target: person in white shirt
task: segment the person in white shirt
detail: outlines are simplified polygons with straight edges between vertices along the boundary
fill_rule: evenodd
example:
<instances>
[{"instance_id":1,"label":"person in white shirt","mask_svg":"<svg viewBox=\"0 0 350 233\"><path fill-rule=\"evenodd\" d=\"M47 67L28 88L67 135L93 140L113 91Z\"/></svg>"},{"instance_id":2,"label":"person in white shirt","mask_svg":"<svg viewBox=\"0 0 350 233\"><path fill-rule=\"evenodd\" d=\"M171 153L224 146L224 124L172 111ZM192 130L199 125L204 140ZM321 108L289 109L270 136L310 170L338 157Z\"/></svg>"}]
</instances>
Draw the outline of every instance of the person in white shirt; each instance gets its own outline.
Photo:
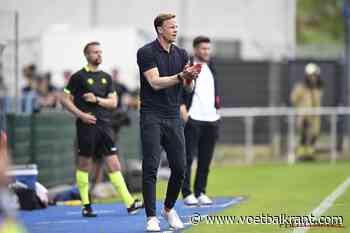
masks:
<instances>
[{"instance_id":1,"label":"person in white shirt","mask_svg":"<svg viewBox=\"0 0 350 233\"><path fill-rule=\"evenodd\" d=\"M213 64L210 59L210 38L203 36L198 36L193 41L193 56L190 63L197 64L202 64L202 69L195 83L193 92L184 94L184 101L180 109L182 119L186 122L185 131L186 151L187 161L186 174L182 190L185 205L209 205L213 203L211 199L206 194L206 189L210 165L213 157L215 145L218 138L220 116L217 111L220 107L220 100L218 84L216 77L216 72ZM192 193L190 181L191 181L191 168L195 156L198 162L194 186L194 193Z\"/></svg>"}]
</instances>

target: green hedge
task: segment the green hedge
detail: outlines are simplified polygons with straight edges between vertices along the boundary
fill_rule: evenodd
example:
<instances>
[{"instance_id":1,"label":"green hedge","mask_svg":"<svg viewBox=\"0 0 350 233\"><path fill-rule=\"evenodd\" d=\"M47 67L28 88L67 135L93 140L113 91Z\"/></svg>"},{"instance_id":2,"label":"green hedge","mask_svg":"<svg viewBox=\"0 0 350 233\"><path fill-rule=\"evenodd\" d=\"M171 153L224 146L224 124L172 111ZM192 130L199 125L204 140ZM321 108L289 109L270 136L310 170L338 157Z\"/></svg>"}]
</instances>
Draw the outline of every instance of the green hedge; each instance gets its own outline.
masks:
<instances>
[{"instance_id":1,"label":"green hedge","mask_svg":"<svg viewBox=\"0 0 350 233\"><path fill-rule=\"evenodd\" d=\"M44 113L33 115L6 115L9 143L13 164L24 164L33 163L37 164L39 171L39 175L38 180L46 186L51 186L74 182L74 177L75 161L73 149L73 144L75 136L75 121L73 117L67 113ZM136 111L129 113L132 121L132 126L122 128L119 138L119 144L121 160L125 162L128 159L140 159L139 122L138 114Z\"/></svg>"},{"instance_id":2,"label":"green hedge","mask_svg":"<svg viewBox=\"0 0 350 233\"><path fill-rule=\"evenodd\" d=\"M7 115L7 125L9 138L9 142L13 164L21 164L34 163L38 165L39 171L39 175L38 180L45 185L50 186L60 184L74 182L74 165L73 143L75 132L74 120L70 115L63 113L44 113L46 114L26 115Z\"/></svg>"}]
</instances>

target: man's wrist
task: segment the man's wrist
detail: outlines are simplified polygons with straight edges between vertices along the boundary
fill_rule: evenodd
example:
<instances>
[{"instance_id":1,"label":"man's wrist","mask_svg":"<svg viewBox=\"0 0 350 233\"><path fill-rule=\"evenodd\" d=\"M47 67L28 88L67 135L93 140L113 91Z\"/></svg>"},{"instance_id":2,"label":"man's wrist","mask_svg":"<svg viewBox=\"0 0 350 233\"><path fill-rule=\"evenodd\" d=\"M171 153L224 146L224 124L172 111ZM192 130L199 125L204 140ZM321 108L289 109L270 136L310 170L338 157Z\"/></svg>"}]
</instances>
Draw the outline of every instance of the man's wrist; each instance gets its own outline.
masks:
<instances>
[{"instance_id":1,"label":"man's wrist","mask_svg":"<svg viewBox=\"0 0 350 233\"><path fill-rule=\"evenodd\" d=\"M98 96L97 98L96 96L96 102L94 102L98 105L100 101Z\"/></svg>"},{"instance_id":2,"label":"man's wrist","mask_svg":"<svg viewBox=\"0 0 350 233\"><path fill-rule=\"evenodd\" d=\"M181 82L184 80L184 79L182 71L181 73L178 73L177 76L176 76L180 83Z\"/></svg>"},{"instance_id":3,"label":"man's wrist","mask_svg":"<svg viewBox=\"0 0 350 233\"><path fill-rule=\"evenodd\" d=\"M75 113L75 115L76 117L81 119L84 113L81 111L79 111Z\"/></svg>"}]
</instances>

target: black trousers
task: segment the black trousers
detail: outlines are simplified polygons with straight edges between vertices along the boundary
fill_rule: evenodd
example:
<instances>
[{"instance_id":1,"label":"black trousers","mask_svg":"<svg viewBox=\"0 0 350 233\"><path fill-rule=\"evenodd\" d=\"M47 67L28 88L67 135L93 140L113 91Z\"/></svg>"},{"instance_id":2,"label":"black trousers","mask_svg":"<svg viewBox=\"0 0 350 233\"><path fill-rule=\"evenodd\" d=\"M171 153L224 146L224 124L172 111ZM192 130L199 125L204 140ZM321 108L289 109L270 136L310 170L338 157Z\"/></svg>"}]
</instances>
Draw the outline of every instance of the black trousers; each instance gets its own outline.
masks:
<instances>
[{"instance_id":1,"label":"black trousers","mask_svg":"<svg viewBox=\"0 0 350 233\"><path fill-rule=\"evenodd\" d=\"M208 177L210 166L213 156L215 145L218 138L219 125L219 121L211 122L197 121L190 118L186 125L185 129L186 151L186 174L182 190L183 198L191 194L192 194L191 187L191 169L194 158L197 156L197 161L198 161L196 174L195 178L194 189L194 193L197 198L201 193L206 193L206 189Z\"/></svg>"},{"instance_id":2,"label":"black trousers","mask_svg":"<svg viewBox=\"0 0 350 233\"><path fill-rule=\"evenodd\" d=\"M143 195L147 217L156 216L156 184L157 172L160 161L161 147L163 147L167 154L167 157L171 171L171 175L168 182L166 196L164 204L166 208L173 208L181 190L181 189L185 175L186 158L185 160L185 148L184 127L182 122L179 118L175 119L163 119L151 114L142 113L140 121L141 131L141 139L143 159L142 158L143 182Z\"/></svg>"}]
</instances>

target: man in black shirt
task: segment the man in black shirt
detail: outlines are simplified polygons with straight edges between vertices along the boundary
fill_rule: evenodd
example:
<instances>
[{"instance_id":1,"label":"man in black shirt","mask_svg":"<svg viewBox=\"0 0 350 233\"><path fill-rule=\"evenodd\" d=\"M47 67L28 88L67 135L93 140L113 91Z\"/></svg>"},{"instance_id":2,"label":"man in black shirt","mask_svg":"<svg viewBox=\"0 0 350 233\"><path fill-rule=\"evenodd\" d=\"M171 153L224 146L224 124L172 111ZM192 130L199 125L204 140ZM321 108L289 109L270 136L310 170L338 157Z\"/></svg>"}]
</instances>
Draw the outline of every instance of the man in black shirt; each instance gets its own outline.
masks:
<instances>
[{"instance_id":1,"label":"man in black shirt","mask_svg":"<svg viewBox=\"0 0 350 233\"><path fill-rule=\"evenodd\" d=\"M143 203L138 200L134 200L127 188L120 170L121 166L117 156L117 148L115 144L115 140L111 125L111 109L116 108L117 102L117 96L112 84L112 80L109 74L99 70L98 67L102 61L102 52L99 42L89 42L84 49L84 54L88 63L84 68L73 74L67 86L64 90L64 94L61 101L66 108L77 117L76 125L77 129L78 154L76 175L77 185L81 196L83 207L82 213L84 217L96 217L96 215L92 210L89 198L89 180L88 175L91 168L91 158L100 155L104 156L109 172L109 177L113 185L119 192L127 208L128 214L133 214L143 207Z\"/></svg>"},{"instance_id":2,"label":"man in black shirt","mask_svg":"<svg viewBox=\"0 0 350 233\"><path fill-rule=\"evenodd\" d=\"M184 179L185 171L185 150L184 131L183 124L180 118L179 109L184 87L190 90L193 85L192 80L198 76L200 69L187 65L188 59L187 52L172 43L176 40L177 32L177 24L175 18L175 14L168 13L158 15L154 21L154 26L157 33L157 39L141 48L137 51L137 60L140 72L141 91L140 95L141 99L141 117L140 121L143 158L142 164L143 174L143 194L147 218L146 231L160 231L159 222L156 216L156 182L157 170L159 165L161 146L165 149L171 170L171 174L167 188L167 191L162 214L168 222L170 226L176 229L180 229L184 226L181 220L173 208L177 199Z\"/></svg>"}]
</instances>

